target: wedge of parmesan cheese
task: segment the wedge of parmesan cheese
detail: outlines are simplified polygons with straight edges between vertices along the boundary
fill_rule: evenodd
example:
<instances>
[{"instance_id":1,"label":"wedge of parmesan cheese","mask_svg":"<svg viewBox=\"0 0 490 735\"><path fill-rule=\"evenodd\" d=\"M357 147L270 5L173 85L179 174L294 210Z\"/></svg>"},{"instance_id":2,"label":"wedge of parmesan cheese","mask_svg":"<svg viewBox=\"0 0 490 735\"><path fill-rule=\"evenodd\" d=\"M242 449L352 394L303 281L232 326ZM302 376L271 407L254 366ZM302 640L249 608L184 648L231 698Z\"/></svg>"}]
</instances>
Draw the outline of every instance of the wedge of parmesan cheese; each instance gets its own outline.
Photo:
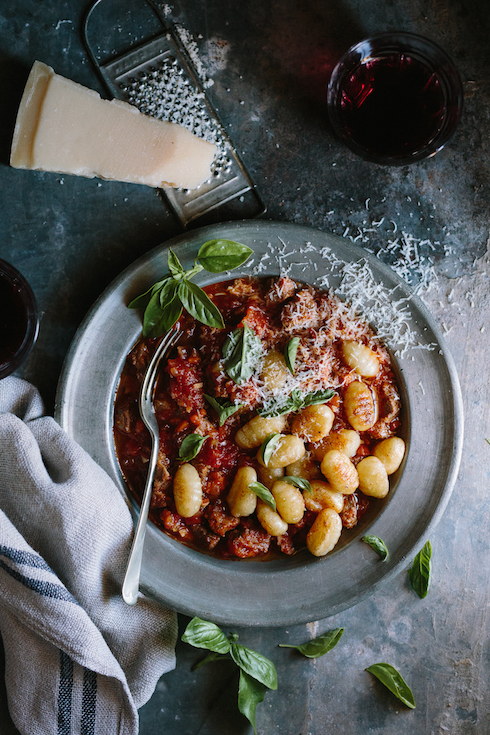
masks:
<instances>
[{"instance_id":1,"label":"wedge of parmesan cheese","mask_svg":"<svg viewBox=\"0 0 490 735\"><path fill-rule=\"evenodd\" d=\"M154 187L174 187L193 189L203 184L211 175L210 169L216 152L214 145L199 138L178 124L160 121L140 113L136 107L118 100L102 100L98 93L55 73L53 69L36 60L29 75L18 112L12 144L10 163L15 168L31 169L142 184Z\"/></svg>"}]
</instances>

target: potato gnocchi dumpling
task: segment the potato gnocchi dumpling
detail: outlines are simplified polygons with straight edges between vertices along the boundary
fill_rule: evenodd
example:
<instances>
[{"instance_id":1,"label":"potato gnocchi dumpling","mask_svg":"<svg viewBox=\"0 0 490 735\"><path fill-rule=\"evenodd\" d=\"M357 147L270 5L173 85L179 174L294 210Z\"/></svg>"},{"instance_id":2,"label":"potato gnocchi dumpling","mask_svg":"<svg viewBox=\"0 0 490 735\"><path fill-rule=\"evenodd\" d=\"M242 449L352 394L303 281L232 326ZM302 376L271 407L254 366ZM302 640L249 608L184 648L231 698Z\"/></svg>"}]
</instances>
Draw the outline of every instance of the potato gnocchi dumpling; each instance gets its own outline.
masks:
<instances>
[{"instance_id":1,"label":"potato gnocchi dumpling","mask_svg":"<svg viewBox=\"0 0 490 735\"><path fill-rule=\"evenodd\" d=\"M275 559L303 551L320 558L334 551L345 529L355 528L368 508L381 504L393 488L407 450L400 432L401 402L388 351L367 323L352 314L336 296L282 276L278 278L240 278L204 287L208 296L222 314L225 328L219 329L197 322L184 310L179 320L180 339L161 364L153 402L160 431L160 446L150 511L151 520L174 540L221 559ZM150 451L149 438L138 413L138 393L148 363L159 341L154 338L140 338L128 355L117 390L114 420L114 439L120 468L134 497L141 501Z\"/></svg>"}]
</instances>

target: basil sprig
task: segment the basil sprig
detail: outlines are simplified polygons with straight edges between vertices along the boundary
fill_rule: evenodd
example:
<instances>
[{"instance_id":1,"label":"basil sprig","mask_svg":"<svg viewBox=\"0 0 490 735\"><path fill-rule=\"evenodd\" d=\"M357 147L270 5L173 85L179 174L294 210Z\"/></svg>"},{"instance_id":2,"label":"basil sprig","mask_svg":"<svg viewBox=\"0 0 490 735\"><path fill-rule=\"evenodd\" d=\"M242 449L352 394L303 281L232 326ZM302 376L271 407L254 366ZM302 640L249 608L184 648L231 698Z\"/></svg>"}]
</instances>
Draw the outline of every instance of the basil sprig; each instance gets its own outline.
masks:
<instances>
[{"instance_id":1,"label":"basil sprig","mask_svg":"<svg viewBox=\"0 0 490 735\"><path fill-rule=\"evenodd\" d=\"M376 536L372 535L364 535L361 540L373 548L383 561L387 560L388 554L388 549L386 545L382 539Z\"/></svg>"},{"instance_id":2,"label":"basil sprig","mask_svg":"<svg viewBox=\"0 0 490 735\"><path fill-rule=\"evenodd\" d=\"M411 586L420 598L425 598L428 592L430 584L431 568L431 560L432 550L430 541L427 541L423 548L415 557L411 567L408 571L408 575Z\"/></svg>"},{"instance_id":3,"label":"basil sprig","mask_svg":"<svg viewBox=\"0 0 490 735\"><path fill-rule=\"evenodd\" d=\"M248 488L254 492L265 503L273 510L276 511L276 503L274 497L270 491L266 486L259 482L253 482L248 485Z\"/></svg>"},{"instance_id":4,"label":"basil sprig","mask_svg":"<svg viewBox=\"0 0 490 735\"><path fill-rule=\"evenodd\" d=\"M129 303L128 308L144 308L143 325L143 337L156 337L168 331L180 317L184 307L192 317L208 326L216 328L224 328L224 321L217 307L202 289L189 279L204 269L213 273L219 273L239 266L244 263L253 252L248 246L225 239L208 241L202 245L192 268L185 271L176 254L170 248L168 254L168 267L170 275L155 283L152 287Z\"/></svg>"},{"instance_id":5,"label":"basil sprig","mask_svg":"<svg viewBox=\"0 0 490 735\"><path fill-rule=\"evenodd\" d=\"M228 334L222 346L222 354L225 361L225 369L228 375L235 383L239 385L247 381L253 373L257 361L263 352L263 348L261 340L249 326L245 324L244 326L236 329Z\"/></svg>"},{"instance_id":6,"label":"basil sprig","mask_svg":"<svg viewBox=\"0 0 490 735\"><path fill-rule=\"evenodd\" d=\"M194 433L186 436L182 442L179 451L178 458L182 461L187 462L195 458L199 453L207 437Z\"/></svg>"},{"instance_id":7,"label":"basil sprig","mask_svg":"<svg viewBox=\"0 0 490 735\"><path fill-rule=\"evenodd\" d=\"M337 645L345 629L343 628L337 628L326 633L306 643L301 645L279 644L279 647L286 648L294 648L307 658L317 658L325 654Z\"/></svg>"},{"instance_id":8,"label":"basil sprig","mask_svg":"<svg viewBox=\"0 0 490 735\"><path fill-rule=\"evenodd\" d=\"M396 668L389 664L385 663L376 663L365 669L372 674L385 686L401 701L407 706L413 710L416 706L414 697L410 688Z\"/></svg>"},{"instance_id":9,"label":"basil sprig","mask_svg":"<svg viewBox=\"0 0 490 735\"><path fill-rule=\"evenodd\" d=\"M234 404L226 399L218 399L204 393L205 398L218 415L219 421L219 425L222 426L229 417L241 409L244 404Z\"/></svg>"},{"instance_id":10,"label":"basil sprig","mask_svg":"<svg viewBox=\"0 0 490 735\"><path fill-rule=\"evenodd\" d=\"M261 654L236 642L238 637L234 635L226 636L216 624L194 617L188 625L182 636L182 641L186 642L195 647L210 650L211 654L204 659L200 664L230 657L238 667L240 672L238 695L238 709L251 723L256 734L256 707L264 698L267 689L276 690L278 685L276 669L273 663Z\"/></svg>"},{"instance_id":11,"label":"basil sprig","mask_svg":"<svg viewBox=\"0 0 490 735\"><path fill-rule=\"evenodd\" d=\"M284 351L284 356L286 364L291 373L294 374L295 370L295 364L297 352L300 341L299 337L293 337L287 344Z\"/></svg>"},{"instance_id":12,"label":"basil sprig","mask_svg":"<svg viewBox=\"0 0 490 735\"><path fill-rule=\"evenodd\" d=\"M286 414L287 413L299 411L309 406L322 404L328 402L336 392L332 389L320 390L304 394L298 389L294 389L286 399L281 398L274 402L266 409L262 409L258 411L259 415L263 417L272 417Z\"/></svg>"}]
</instances>

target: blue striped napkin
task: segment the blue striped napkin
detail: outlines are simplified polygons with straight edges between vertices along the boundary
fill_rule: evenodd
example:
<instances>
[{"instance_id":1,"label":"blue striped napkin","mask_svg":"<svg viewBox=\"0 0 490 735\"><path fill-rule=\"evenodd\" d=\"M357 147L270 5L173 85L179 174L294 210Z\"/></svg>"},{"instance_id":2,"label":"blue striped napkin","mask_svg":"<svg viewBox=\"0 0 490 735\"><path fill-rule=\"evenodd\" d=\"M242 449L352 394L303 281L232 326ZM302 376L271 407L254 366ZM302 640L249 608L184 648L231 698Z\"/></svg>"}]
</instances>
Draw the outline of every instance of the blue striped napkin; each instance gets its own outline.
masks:
<instances>
[{"instance_id":1,"label":"blue striped napkin","mask_svg":"<svg viewBox=\"0 0 490 735\"><path fill-rule=\"evenodd\" d=\"M22 735L135 735L138 731L138 709L150 698L161 675L175 667L176 614L143 596L130 608L121 599L121 587L134 525L127 505L107 474L48 416L44 416L42 402L36 389L23 380L10 376L0 381L0 630L5 649L7 693L11 718Z\"/></svg>"}]
</instances>

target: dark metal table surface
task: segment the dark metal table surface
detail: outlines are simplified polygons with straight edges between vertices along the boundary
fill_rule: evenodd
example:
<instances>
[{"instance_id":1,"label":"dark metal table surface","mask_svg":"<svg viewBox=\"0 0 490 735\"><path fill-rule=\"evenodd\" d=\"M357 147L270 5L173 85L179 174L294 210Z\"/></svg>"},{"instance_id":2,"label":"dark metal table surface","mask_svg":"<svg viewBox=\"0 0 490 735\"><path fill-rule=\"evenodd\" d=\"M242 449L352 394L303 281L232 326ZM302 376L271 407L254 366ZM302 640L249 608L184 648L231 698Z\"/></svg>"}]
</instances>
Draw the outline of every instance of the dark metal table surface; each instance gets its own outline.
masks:
<instances>
[{"instance_id":1,"label":"dark metal table surface","mask_svg":"<svg viewBox=\"0 0 490 735\"><path fill-rule=\"evenodd\" d=\"M254 0L241 2L184 0L161 6L169 23L177 24L191 43L209 95L268 208L264 218L303 224L345 236L404 271L441 326L456 363L463 391L466 430L461 468L448 508L432 536L434 577L429 595L422 601L410 590L404 570L362 603L332 618L286 629L241 629L240 641L270 657L278 667L279 687L257 709L258 733L292 735L371 734L461 735L490 733L489 467L488 346L489 313L490 131L490 7L487 0ZM19 374L36 384L51 412L61 366L77 327L99 294L126 266L158 244L182 232L181 226L156 191L142 186L10 169L8 159L15 114L30 67L36 58L52 66L59 73L105 93L81 40L81 22L87 7L79 0L4 0L0 5L1 143L0 157L1 257L18 267L32 284L42 313L40 336L33 352ZM344 49L361 38L386 29L418 32L438 42L455 59L465 87L465 110L458 130L445 149L430 160L403 168L383 167L357 159L334 138L326 117L325 90L332 67ZM176 670L161 679L151 700L140 710L142 735L166 732L193 735L251 733L251 728L236 708L237 680L224 662L190 672L198 652L179 642ZM406 709L363 670L375 661L389 661L403 672L418 701L415 711ZM277 646L282 642L302 642L329 629L343 626L346 630L340 644L325 657L310 661ZM0 732L14 734L3 690L0 699ZM122 3L113 3L112 29L126 16ZM145 31L134 26L134 42ZM101 32L100 47L110 43Z\"/></svg>"}]
</instances>

